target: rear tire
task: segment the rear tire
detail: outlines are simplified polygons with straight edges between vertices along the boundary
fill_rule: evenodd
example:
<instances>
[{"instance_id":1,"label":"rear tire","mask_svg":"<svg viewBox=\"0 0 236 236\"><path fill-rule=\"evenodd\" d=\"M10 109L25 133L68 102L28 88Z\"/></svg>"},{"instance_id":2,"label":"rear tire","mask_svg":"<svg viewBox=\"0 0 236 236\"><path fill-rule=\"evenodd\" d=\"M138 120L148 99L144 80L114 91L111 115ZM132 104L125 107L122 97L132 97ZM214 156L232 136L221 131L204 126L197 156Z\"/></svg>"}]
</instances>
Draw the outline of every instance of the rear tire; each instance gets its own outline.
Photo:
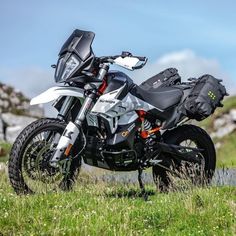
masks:
<instances>
[{"instance_id":1,"label":"rear tire","mask_svg":"<svg viewBox=\"0 0 236 236\"><path fill-rule=\"evenodd\" d=\"M39 132L52 132L49 130L54 130L58 133L62 134L66 126L66 122L56 119L43 118L45 119L40 119L32 123L25 128L20 134L15 141L11 150L9 160L9 164L8 168L10 181L13 188L17 194L25 194L37 192L31 189L27 184L23 175L23 171L22 166L24 166L23 158L25 155L26 149L34 139ZM67 190L71 188L77 177L79 173L81 165L81 158L77 157L72 160L70 165L68 174L61 177L63 178L58 187L63 190ZM31 145L32 154L28 154L29 158L33 158L29 156L37 154L42 150L35 151L34 146L38 141ZM33 181L34 165L28 174L29 178L31 177ZM72 150L72 156L75 156L77 150ZM49 150L45 149L45 157L48 153ZM45 148L44 143L39 147ZM36 166L35 162L37 161L36 158L33 160L35 166ZM48 173L46 169L45 173Z\"/></svg>"},{"instance_id":2,"label":"rear tire","mask_svg":"<svg viewBox=\"0 0 236 236\"><path fill-rule=\"evenodd\" d=\"M169 131L166 131L163 135L163 141L169 144L182 145L181 143L187 140L191 140L192 142L196 144L197 148L204 149L201 153L204 161L204 166L202 172L204 173L199 173L199 176L195 175L193 179L191 179L193 184L203 185L210 183L214 173L216 165L216 154L214 145L209 135L204 130L199 127L192 125L183 125ZM172 183L169 175L170 173L169 171L159 166L153 166L153 178L155 183L159 189L159 190L164 192L168 191ZM169 164L165 167L172 169L175 173L175 171L180 172L180 163L174 160L172 160L167 156L162 156L163 160L167 159ZM190 169L186 171L190 173ZM192 168L191 166L187 168Z\"/></svg>"}]
</instances>

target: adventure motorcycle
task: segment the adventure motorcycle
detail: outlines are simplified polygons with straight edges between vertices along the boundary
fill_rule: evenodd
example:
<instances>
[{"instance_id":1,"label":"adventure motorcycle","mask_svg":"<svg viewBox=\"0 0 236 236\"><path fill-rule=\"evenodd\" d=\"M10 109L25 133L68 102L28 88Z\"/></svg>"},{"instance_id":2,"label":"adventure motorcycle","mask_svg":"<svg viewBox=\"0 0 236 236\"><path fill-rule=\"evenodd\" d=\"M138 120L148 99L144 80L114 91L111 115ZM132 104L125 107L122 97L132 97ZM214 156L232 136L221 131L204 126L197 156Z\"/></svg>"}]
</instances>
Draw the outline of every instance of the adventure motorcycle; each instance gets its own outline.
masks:
<instances>
[{"instance_id":1,"label":"adventure motorcycle","mask_svg":"<svg viewBox=\"0 0 236 236\"><path fill-rule=\"evenodd\" d=\"M9 162L9 179L17 194L38 192L44 189L54 189L58 187L65 190L70 189L75 181L80 169L82 160L89 165L115 171L129 171L138 170L140 187L144 190L142 179L142 171L147 168L152 167L154 181L161 190L167 190L171 182L169 173L179 173L184 169L193 182L199 184L208 183L211 179L215 170L216 156L214 145L208 134L199 127L183 123L190 119L202 120L212 114L217 107L222 106L220 102L227 93L221 81L209 75L205 75L197 79L191 79L183 83L176 69L170 68L152 77L138 86L125 74L119 71L109 71L109 64L115 64L130 70L140 69L147 63L147 57L134 56L128 52L124 52L120 55L95 57L91 47L95 33L76 29L61 48L57 65L52 65L55 70L55 82L64 84L64 86L53 87L31 100L31 105L46 103L54 101L53 105L58 111L57 118L46 118L40 119L28 125L17 138L11 150Z\"/></svg>"}]
</instances>

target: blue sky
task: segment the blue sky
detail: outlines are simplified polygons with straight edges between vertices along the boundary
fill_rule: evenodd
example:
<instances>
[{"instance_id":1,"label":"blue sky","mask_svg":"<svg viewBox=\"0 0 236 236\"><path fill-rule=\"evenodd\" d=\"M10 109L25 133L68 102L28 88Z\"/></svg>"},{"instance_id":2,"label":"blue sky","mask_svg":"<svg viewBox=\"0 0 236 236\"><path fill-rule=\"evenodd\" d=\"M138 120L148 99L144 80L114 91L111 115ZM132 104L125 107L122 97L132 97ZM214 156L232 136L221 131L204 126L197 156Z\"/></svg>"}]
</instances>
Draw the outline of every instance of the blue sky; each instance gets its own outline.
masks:
<instances>
[{"instance_id":1,"label":"blue sky","mask_svg":"<svg viewBox=\"0 0 236 236\"><path fill-rule=\"evenodd\" d=\"M53 84L53 72L50 65L56 62L59 49L71 32L76 28L94 31L96 35L93 46L96 55L108 55L117 54L123 50L128 50L138 55L148 56L150 65L156 65L155 69L148 67L152 73L159 72L160 61L167 56L174 55L176 60L184 52L190 52L184 54L186 63L189 55L195 56L192 64L180 64L181 68L187 65L190 71L199 61L204 65L210 62L211 66L198 71L204 71L208 68L214 72L226 77L230 80L236 81L236 69L235 65L236 49L236 16L235 12L236 2L232 0L218 1L190 0L168 1L154 0L144 1L138 0L134 1L128 0L110 1L106 0L94 1L88 0L84 1L74 0L65 1L55 0L46 1L14 0L0 0L0 49L2 55L0 59L0 80L15 85L31 96ZM168 60L167 66L171 65Z\"/></svg>"}]
</instances>

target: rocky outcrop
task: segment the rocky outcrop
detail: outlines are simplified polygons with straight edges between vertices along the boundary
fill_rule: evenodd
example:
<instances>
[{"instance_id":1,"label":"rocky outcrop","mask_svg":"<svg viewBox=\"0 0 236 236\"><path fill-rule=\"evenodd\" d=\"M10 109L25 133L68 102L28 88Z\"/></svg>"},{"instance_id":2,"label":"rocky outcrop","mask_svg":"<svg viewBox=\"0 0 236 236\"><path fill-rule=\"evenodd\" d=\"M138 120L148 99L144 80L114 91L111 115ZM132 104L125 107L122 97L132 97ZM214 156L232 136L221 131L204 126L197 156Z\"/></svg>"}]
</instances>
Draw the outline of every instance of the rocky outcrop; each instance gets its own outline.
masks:
<instances>
[{"instance_id":1,"label":"rocky outcrop","mask_svg":"<svg viewBox=\"0 0 236 236\"><path fill-rule=\"evenodd\" d=\"M23 129L29 124L36 120L36 118L35 118L24 116L15 115L11 113L3 113L2 116L2 121L4 124L4 137L7 142L13 143L16 138Z\"/></svg>"},{"instance_id":2,"label":"rocky outcrop","mask_svg":"<svg viewBox=\"0 0 236 236\"><path fill-rule=\"evenodd\" d=\"M0 141L3 140L8 142L13 143L16 138L19 134L25 127L36 119L44 116L44 111L42 107L38 106L30 106L29 102L30 100L26 97L21 92L14 89L13 87L0 83Z\"/></svg>"},{"instance_id":3,"label":"rocky outcrop","mask_svg":"<svg viewBox=\"0 0 236 236\"><path fill-rule=\"evenodd\" d=\"M0 113L11 113L17 115L21 115L33 117L41 117L44 115L44 111L42 107L38 106L30 106L29 102L30 100L26 97L19 91L14 89L13 87L3 84L0 81Z\"/></svg>"},{"instance_id":4,"label":"rocky outcrop","mask_svg":"<svg viewBox=\"0 0 236 236\"><path fill-rule=\"evenodd\" d=\"M220 139L236 130L236 109L234 108L227 112L229 113L224 114L217 118L213 121L213 126L214 130L211 134L212 139L213 138L217 138Z\"/></svg>"}]
</instances>

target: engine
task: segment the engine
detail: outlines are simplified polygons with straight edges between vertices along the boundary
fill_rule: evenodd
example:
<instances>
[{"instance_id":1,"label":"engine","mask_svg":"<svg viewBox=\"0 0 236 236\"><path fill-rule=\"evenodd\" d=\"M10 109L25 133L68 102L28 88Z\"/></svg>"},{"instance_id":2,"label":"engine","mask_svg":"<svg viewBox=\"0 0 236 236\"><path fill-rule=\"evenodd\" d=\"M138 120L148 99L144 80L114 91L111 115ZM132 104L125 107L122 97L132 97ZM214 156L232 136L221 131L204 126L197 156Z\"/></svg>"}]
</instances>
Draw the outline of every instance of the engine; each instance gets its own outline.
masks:
<instances>
[{"instance_id":1,"label":"engine","mask_svg":"<svg viewBox=\"0 0 236 236\"><path fill-rule=\"evenodd\" d=\"M84 162L89 165L106 169L119 171L128 170L136 170L138 165L141 163L145 163L147 158L147 154L152 148L152 144L156 142L159 138L156 134L149 137L150 138L143 139L141 135L140 125L136 125L134 124L130 124L118 127L117 132L113 135L107 134L105 126L104 128L91 127L87 129L86 140L86 147L83 156ZM152 129L152 125L153 124L146 120L142 123L145 130Z\"/></svg>"}]
</instances>

